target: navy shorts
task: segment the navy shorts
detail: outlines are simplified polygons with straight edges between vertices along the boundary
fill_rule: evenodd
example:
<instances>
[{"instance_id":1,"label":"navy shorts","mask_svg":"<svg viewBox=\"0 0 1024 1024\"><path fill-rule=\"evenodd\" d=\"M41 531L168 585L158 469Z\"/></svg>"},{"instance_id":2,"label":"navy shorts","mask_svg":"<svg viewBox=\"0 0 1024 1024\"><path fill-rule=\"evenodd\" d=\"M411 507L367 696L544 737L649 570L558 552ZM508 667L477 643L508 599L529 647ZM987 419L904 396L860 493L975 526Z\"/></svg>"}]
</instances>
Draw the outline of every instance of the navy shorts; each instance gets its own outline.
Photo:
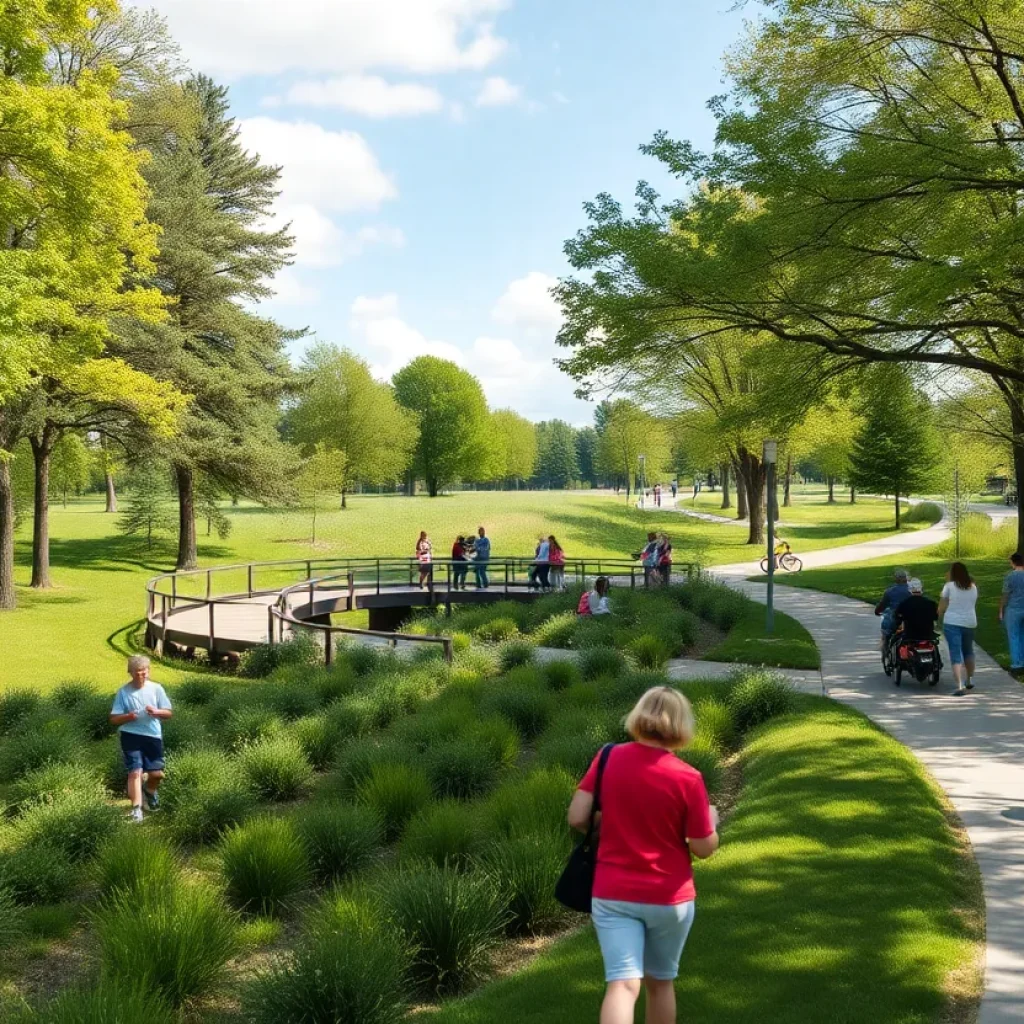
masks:
<instances>
[{"instance_id":1,"label":"navy shorts","mask_svg":"<svg viewBox=\"0 0 1024 1024\"><path fill-rule=\"evenodd\" d=\"M140 771L162 771L164 767L164 755L162 739L129 732L121 732L120 737L123 756L126 769L129 773Z\"/></svg>"}]
</instances>

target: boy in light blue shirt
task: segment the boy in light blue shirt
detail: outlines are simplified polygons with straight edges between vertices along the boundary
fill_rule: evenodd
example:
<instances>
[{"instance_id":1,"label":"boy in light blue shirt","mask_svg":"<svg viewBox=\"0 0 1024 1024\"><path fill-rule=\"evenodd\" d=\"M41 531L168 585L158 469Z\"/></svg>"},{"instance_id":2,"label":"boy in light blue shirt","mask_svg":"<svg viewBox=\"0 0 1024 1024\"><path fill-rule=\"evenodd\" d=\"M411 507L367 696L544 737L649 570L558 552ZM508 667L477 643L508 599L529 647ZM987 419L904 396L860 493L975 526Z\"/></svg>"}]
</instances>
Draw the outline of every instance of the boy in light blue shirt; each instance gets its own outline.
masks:
<instances>
[{"instance_id":1,"label":"boy in light blue shirt","mask_svg":"<svg viewBox=\"0 0 1024 1024\"><path fill-rule=\"evenodd\" d=\"M149 680L150 660L142 656L132 656L128 662L128 669L131 681L116 692L110 715L110 722L118 727L122 752L128 774L127 789L132 806L131 817L133 821L143 821L143 797L151 811L159 806L158 790L164 776L164 758L161 722L172 717L172 706L162 686ZM143 772L147 781L143 787Z\"/></svg>"}]
</instances>

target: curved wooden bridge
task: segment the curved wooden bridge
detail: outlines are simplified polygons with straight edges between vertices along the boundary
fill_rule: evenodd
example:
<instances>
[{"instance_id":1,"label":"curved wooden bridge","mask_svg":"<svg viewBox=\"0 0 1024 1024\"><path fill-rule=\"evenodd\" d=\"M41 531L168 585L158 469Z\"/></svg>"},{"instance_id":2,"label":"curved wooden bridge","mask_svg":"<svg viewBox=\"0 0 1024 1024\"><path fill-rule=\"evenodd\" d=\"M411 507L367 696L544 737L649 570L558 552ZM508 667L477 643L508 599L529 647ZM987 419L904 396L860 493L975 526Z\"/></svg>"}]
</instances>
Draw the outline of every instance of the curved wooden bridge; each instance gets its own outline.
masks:
<instances>
[{"instance_id":1,"label":"curved wooden bridge","mask_svg":"<svg viewBox=\"0 0 1024 1024\"><path fill-rule=\"evenodd\" d=\"M396 646L400 643L440 643L450 659L452 643L448 637L402 634L394 631L414 608L486 603L505 600L530 601L540 594L530 586L529 573L535 562L527 558L492 559L486 567L490 585L486 588L475 587L474 562L433 561L428 581L419 587L421 565L416 559L336 558L257 562L170 573L155 577L147 585L147 645L160 651L205 649L214 660L264 644L282 642L299 627L322 635L326 662L332 662L335 634L386 640ZM608 559L576 560L565 563L565 584L586 583L601 575L609 576L618 586L645 586L644 570L636 561ZM357 610L370 611L370 630L332 624L331 616ZM456 588L456 572L465 573L465 589Z\"/></svg>"}]
</instances>

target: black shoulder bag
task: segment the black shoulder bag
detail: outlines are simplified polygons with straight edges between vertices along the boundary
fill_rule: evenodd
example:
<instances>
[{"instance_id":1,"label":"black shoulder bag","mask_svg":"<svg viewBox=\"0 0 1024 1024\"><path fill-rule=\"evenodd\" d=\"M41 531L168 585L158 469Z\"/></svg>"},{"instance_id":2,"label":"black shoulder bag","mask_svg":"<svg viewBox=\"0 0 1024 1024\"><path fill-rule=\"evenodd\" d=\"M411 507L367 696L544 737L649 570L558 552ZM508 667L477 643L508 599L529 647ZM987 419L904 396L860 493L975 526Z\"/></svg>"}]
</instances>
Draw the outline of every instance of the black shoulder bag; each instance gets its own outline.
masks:
<instances>
[{"instance_id":1,"label":"black shoulder bag","mask_svg":"<svg viewBox=\"0 0 1024 1024\"><path fill-rule=\"evenodd\" d=\"M554 894L557 900L569 909L587 914L591 913L593 885L597 858L598 835L595 828L596 816L601 809L601 793L603 776L610 753L615 744L608 744L601 749L593 796L593 803L587 832L573 850L566 866L555 887Z\"/></svg>"}]
</instances>

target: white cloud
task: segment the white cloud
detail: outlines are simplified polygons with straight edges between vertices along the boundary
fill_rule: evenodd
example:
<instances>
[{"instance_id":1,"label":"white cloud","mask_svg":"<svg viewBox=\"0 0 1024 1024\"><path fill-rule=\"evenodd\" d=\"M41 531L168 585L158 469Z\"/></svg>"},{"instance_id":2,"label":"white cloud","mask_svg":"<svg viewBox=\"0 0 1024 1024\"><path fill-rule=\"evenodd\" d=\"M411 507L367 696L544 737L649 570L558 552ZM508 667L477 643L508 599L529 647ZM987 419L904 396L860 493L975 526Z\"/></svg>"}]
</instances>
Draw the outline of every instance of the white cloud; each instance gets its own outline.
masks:
<instances>
[{"instance_id":1,"label":"white cloud","mask_svg":"<svg viewBox=\"0 0 1024 1024\"><path fill-rule=\"evenodd\" d=\"M390 83L381 77L364 75L350 75L321 81L307 80L292 84L283 101L292 105L325 108L338 108L370 118L406 117L439 112L444 107L444 99L437 89L417 83Z\"/></svg>"},{"instance_id":2,"label":"white cloud","mask_svg":"<svg viewBox=\"0 0 1024 1024\"><path fill-rule=\"evenodd\" d=\"M457 346L444 341L432 341L400 317L397 295L392 293L377 297L360 296L354 301L351 312L350 330L361 342L365 352L370 360L373 373L380 379L388 379L414 358L423 355L432 355L457 362L462 362L463 354Z\"/></svg>"},{"instance_id":3,"label":"white cloud","mask_svg":"<svg viewBox=\"0 0 1024 1024\"><path fill-rule=\"evenodd\" d=\"M339 213L377 209L383 202L397 198L398 190L393 179L382 170L376 157L363 137L352 131L330 131L317 124L305 121L283 121L268 117L254 117L239 122L242 143L247 149L259 153L264 162L282 166L281 189L283 206L309 205Z\"/></svg>"},{"instance_id":4,"label":"white cloud","mask_svg":"<svg viewBox=\"0 0 1024 1024\"><path fill-rule=\"evenodd\" d=\"M519 327L531 332L554 333L562 323L561 309L551 294L551 289L558 283L555 277L533 270L524 277L511 282L492 310L492 317L498 323Z\"/></svg>"},{"instance_id":5,"label":"white cloud","mask_svg":"<svg viewBox=\"0 0 1024 1024\"><path fill-rule=\"evenodd\" d=\"M511 105L519 101L522 95L522 88L499 76L495 76L486 79L477 96L475 102L478 107L490 107Z\"/></svg>"},{"instance_id":6,"label":"white cloud","mask_svg":"<svg viewBox=\"0 0 1024 1024\"><path fill-rule=\"evenodd\" d=\"M141 6L153 5L167 18L174 37L180 41L187 57L199 68L222 76L239 77L249 74L274 75L298 69L307 74L360 72L374 69L426 74L485 69L506 49L506 42L495 33L494 18L511 4L511 0L289 0L145 0L133 0Z\"/></svg>"},{"instance_id":7,"label":"white cloud","mask_svg":"<svg viewBox=\"0 0 1024 1024\"><path fill-rule=\"evenodd\" d=\"M369 246L380 245L396 248L404 247L406 238L400 229L386 225L366 225L352 232L344 228L310 204L297 204L293 206L279 203L272 220L273 227L287 226L295 241L296 263L301 266L316 268L333 267L358 256Z\"/></svg>"},{"instance_id":8,"label":"white cloud","mask_svg":"<svg viewBox=\"0 0 1024 1024\"><path fill-rule=\"evenodd\" d=\"M317 302L320 297L319 291L313 287L306 285L292 269L285 269L278 273L273 282L272 286L274 294L272 302L282 305L302 305Z\"/></svg>"}]
</instances>

